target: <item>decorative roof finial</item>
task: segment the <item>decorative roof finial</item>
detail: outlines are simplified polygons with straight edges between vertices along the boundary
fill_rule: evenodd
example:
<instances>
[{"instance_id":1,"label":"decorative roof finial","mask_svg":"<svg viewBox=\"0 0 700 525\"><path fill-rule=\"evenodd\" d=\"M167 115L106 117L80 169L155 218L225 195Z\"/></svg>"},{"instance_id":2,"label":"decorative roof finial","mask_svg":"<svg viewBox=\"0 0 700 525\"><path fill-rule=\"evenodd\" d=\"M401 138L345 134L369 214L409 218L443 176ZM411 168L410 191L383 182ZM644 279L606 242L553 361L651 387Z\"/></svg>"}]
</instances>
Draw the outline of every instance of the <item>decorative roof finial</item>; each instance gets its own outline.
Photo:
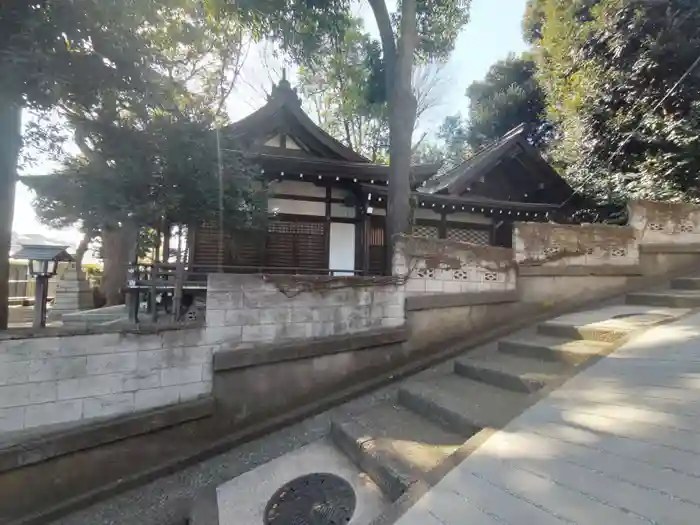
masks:
<instances>
[{"instance_id":1,"label":"decorative roof finial","mask_svg":"<svg viewBox=\"0 0 700 525\"><path fill-rule=\"evenodd\" d=\"M295 89L292 88L290 83L286 77L286 68L282 68L282 77L278 84L272 87L271 99L278 98L289 100L297 105L301 104L300 100Z\"/></svg>"}]
</instances>

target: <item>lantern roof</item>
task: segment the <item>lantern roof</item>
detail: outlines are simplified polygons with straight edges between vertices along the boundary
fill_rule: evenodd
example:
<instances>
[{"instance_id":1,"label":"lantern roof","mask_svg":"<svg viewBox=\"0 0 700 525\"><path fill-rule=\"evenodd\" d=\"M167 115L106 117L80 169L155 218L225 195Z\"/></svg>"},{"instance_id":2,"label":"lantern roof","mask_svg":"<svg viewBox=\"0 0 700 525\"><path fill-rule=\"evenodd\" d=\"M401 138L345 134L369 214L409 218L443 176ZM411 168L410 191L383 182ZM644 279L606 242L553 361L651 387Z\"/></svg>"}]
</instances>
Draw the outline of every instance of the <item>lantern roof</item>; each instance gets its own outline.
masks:
<instances>
[{"instance_id":1,"label":"lantern roof","mask_svg":"<svg viewBox=\"0 0 700 525\"><path fill-rule=\"evenodd\" d=\"M60 245L20 245L20 249L12 255L12 259L31 260L51 260L61 262L71 262L75 260L66 250L66 246Z\"/></svg>"}]
</instances>

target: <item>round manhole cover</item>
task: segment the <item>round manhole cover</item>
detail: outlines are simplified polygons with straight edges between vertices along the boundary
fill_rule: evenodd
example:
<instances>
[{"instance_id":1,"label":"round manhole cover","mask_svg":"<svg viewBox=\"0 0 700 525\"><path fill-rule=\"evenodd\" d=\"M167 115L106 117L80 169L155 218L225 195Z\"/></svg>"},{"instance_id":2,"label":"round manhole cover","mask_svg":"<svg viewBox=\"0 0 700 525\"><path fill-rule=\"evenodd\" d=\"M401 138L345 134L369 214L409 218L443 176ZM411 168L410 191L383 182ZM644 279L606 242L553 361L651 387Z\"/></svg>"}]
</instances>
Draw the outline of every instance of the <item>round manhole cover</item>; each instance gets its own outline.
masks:
<instances>
[{"instance_id":1,"label":"round manhole cover","mask_svg":"<svg viewBox=\"0 0 700 525\"><path fill-rule=\"evenodd\" d=\"M350 522L356 507L356 496L353 488L346 480L333 474L323 473L314 473L297 478L283 485L272 497L268 502L264 514L264 525L345 525Z\"/></svg>"}]
</instances>

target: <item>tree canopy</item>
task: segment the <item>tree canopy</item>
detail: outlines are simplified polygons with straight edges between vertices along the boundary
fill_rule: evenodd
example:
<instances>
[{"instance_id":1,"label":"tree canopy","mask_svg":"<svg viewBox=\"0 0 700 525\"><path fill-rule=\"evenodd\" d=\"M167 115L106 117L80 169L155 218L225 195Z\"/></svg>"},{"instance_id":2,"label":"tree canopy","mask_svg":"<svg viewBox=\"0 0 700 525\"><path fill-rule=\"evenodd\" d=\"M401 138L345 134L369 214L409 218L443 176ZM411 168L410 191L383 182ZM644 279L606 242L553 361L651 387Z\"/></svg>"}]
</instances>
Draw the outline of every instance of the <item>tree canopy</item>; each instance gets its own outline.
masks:
<instances>
[{"instance_id":1,"label":"tree canopy","mask_svg":"<svg viewBox=\"0 0 700 525\"><path fill-rule=\"evenodd\" d=\"M18 158L22 140L20 124L22 108L47 110L60 104L68 104L91 111L108 92L129 93L147 86L152 69L148 68L152 54L149 42L138 35L137 27L155 22L162 2L155 0L107 0L100 2L77 0L66 2L10 0L3 3L0 21L0 150L0 329L7 327L8 256L14 211L14 199Z\"/></svg>"},{"instance_id":2,"label":"tree canopy","mask_svg":"<svg viewBox=\"0 0 700 525\"><path fill-rule=\"evenodd\" d=\"M700 89L700 70L698 66L700 43L700 4L691 0L670 0L666 2L642 2L627 0L580 0L573 2L539 0L532 3L525 26L537 47L539 76L547 95L549 112L559 129L559 138L552 150L552 156L573 184L600 199L651 198L660 200L677 199L700 201L697 175L700 171L700 103L697 94Z\"/></svg>"},{"instance_id":3,"label":"tree canopy","mask_svg":"<svg viewBox=\"0 0 700 525\"><path fill-rule=\"evenodd\" d=\"M386 0L367 0L376 21L381 41L381 59L375 62L373 70L374 102L387 102L390 146L389 189L387 227L387 236L393 244L394 235L407 231L410 226L410 184L409 177L412 152L412 136L417 114L417 101L412 89L411 80L416 60L439 60L449 56L454 47L457 35L469 19L470 0L403 0L399 2L397 12L391 13ZM258 37L268 36L275 40L301 64L312 63L321 59L317 52L326 42L337 43L351 23L352 0L209 0L208 4L214 13L224 11L234 14L251 25ZM387 250L389 267L391 250Z\"/></svg>"},{"instance_id":4,"label":"tree canopy","mask_svg":"<svg viewBox=\"0 0 700 525\"><path fill-rule=\"evenodd\" d=\"M492 65L483 80L472 83L466 91L466 95L469 99L469 112L467 126L467 142L471 148L477 149L498 139L520 124L525 124L528 129L528 137L532 144L539 148L545 143L551 131L551 126L545 118L546 106L544 93L535 77L536 68L534 60L527 54L520 57L512 55Z\"/></svg>"},{"instance_id":5,"label":"tree canopy","mask_svg":"<svg viewBox=\"0 0 700 525\"><path fill-rule=\"evenodd\" d=\"M373 86L371 73L375 63L382 56L379 44L363 31L362 20L354 19L337 43L325 43L314 61L301 66L299 70L299 82L303 99L311 114L315 115L321 127L343 143L375 162L388 161L388 148L389 142L386 104L372 101Z\"/></svg>"},{"instance_id":6,"label":"tree canopy","mask_svg":"<svg viewBox=\"0 0 700 525\"><path fill-rule=\"evenodd\" d=\"M530 53L519 56L512 55L493 64L489 69L483 80L473 82L467 89L465 94L469 103L467 115L458 114L445 117L437 136L443 142L445 155L449 160L458 161L469 153L475 152L499 139L509 131L522 124L527 126L529 140L535 146L541 149L551 138L553 131L551 122L546 118L546 104L545 95L536 78L536 65Z\"/></svg>"},{"instance_id":7,"label":"tree canopy","mask_svg":"<svg viewBox=\"0 0 700 525\"><path fill-rule=\"evenodd\" d=\"M155 228L174 222L190 224L212 219L219 213L219 187L229 226L249 224L262 214L259 169L235 151L235 144L218 150L214 127L226 121L224 103L233 89L245 56L249 32L235 18L208 17L197 0L168 0L136 2L132 11L122 2L77 1L72 3L46 2L14 13L33 38L55 38L53 47L30 49L12 71L14 81L0 87L14 94L15 106L37 111L52 110L71 132L81 154L63 158L60 172L47 177L32 177L24 180L38 194L34 205L40 218L52 226L79 224L87 234L102 237L108 303L118 299L124 268L131 258L125 246L135 244L138 231L132 225ZM42 82L53 87L54 91L46 94ZM70 11L84 8L79 14Z\"/></svg>"}]
</instances>

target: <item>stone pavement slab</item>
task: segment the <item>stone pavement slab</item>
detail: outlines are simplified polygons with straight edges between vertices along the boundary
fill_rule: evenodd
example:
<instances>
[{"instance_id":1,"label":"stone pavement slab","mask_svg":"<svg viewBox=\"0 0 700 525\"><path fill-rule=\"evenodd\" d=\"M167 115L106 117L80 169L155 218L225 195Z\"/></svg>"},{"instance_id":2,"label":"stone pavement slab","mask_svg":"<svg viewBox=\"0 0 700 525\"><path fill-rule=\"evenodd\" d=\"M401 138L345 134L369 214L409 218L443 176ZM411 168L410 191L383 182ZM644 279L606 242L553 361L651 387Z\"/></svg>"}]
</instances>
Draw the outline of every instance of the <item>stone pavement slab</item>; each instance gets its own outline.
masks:
<instances>
[{"instance_id":1,"label":"stone pavement slab","mask_svg":"<svg viewBox=\"0 0 700 525\"><path fill-rule=\"evenodd\" d=\"M264 512L269 500L281 486L301 476L318 472L334 474L348 481L352 486L356 495L356 506L353 522L369 521L384 512L386 503L384 497L380 490L366 474L358 472L346 457L335 449L332 443L326 440L321 440L305 446L281 458L275 459L217 487L217 497L219 513L219 524L249 524L264 523Z\"/></svg>"},{"instance_id":2,"label":"stone pavement slab","mask_svg":"<svg viewBox=\"0 0 700 525\"><path fill-rule=\"evenodd\" d=\"M596 525L600 523L629 524L689 525L700 523L700 410L700 314L693 314L669 324L652 329L587 369L513 420L443 478L397 521L395 525L502 525L551 524Z\"/></svg>"}]
</instances>

